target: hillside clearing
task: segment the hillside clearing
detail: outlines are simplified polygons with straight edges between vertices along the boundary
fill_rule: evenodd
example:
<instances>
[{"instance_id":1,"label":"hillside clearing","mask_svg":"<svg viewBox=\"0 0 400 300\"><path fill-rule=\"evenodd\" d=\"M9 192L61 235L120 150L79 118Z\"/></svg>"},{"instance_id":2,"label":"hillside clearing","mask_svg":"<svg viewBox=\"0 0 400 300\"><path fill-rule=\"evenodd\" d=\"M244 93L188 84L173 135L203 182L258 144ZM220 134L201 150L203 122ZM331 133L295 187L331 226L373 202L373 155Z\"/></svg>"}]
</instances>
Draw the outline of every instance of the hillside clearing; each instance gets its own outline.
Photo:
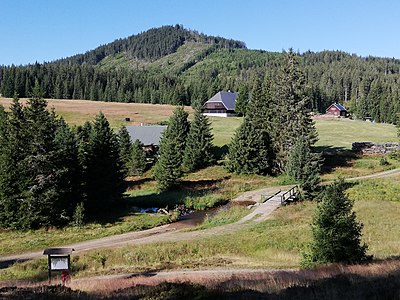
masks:
<instances>
[{"instance_id":1,"label":"hillside clearing","mask_svg":"<svg viewBox=\"0 0 400 300\"><path fill-rule=\"evenodd\" d=\"M123 103L82 100L76 100L48 99L49 108L54 108L57 114L61 116L71 125L81 125L86 121L91 121L99 112L103 112L108 119L112 127L117 128L126 125L152 124L162 122L166 122L171 115L176 106L170 105L135 103ZM325 148L338 147L347 149L351 149L351 144L356 141L390 142L398 140L396 127L390 124L386 124L367 122L359 120L341 119L325 119L327 120L315 119L317 130L319 134L319 139L316 145ZM229 143L235 131L243 119L238 117L226 118L211 117L210 120L212 124L215 141L215 145L221 147ZM7 98L0 98L0 105L8 108L13 99ZM185 110L192 114L193 110L191 107L185 107ZM126 117L131 118L130 122L124 122ZM25 103L26 99L21 99L21 103Z\"/></svg>"}]
</instances>

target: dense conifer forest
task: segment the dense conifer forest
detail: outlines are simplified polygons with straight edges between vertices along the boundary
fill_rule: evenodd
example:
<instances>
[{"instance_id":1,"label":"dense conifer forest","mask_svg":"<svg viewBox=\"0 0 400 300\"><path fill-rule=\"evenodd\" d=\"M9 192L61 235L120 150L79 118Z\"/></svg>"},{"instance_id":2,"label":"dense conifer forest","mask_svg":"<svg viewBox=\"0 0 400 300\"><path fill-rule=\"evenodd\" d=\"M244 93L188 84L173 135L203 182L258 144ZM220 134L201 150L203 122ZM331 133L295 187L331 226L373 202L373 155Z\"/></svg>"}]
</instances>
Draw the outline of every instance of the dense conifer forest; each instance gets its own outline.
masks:
<instances>
[{"instance_id":1,"label":"dense conifer forest","mask_svg":"<svg viewBox=\"0 0 400 300\"><path fill-rule=\"evenodd\" d=\"M255 77L266 75L274 79L282 64L284 53L279 53L247 49L243 42L219 37L208 36L176 25L157 28L104 45L85 53L43 64L37 63L24 66L0 66L0 94L5 97L12 97L16 92L19 97L30 97L36 78L39 82L41 91L46 98L67 99L86 99L103 101L180 104L196 106L204 102L218 90L250 91ZM339 101L344 104L356 118L371 118L379 122L397 123L397 115L400 111L400 60L392 58L362 57L340 51L331 51L313 52L309 51L299 55L299 63L305 75L308 96L311 101L311 109L316 112L323 112L333 102Z\"/></svg>"}]
</instances>

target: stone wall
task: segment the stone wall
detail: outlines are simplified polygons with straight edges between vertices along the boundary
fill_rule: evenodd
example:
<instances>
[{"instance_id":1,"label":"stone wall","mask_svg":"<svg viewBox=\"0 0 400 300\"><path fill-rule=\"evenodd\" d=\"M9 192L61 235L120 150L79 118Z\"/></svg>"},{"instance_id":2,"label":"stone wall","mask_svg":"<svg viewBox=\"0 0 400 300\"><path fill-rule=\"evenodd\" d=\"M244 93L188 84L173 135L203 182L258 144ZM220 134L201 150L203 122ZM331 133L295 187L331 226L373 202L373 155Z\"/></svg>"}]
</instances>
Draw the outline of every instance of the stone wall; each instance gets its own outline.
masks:
<instances>
[{"instance_id":1,"label":"stone wall","mask_svg":"<svg viewBox=\"0 0 400 300\"><path fill-rule=\"evenodd\" d=\"M352 144L352 150L357 153L359 153L365 155L380 154L384 154L389 153L396 150L400 150L400 143L394 142L381 143L365 142L355 142L353 143Z\"/></svg>"}]
</instances>

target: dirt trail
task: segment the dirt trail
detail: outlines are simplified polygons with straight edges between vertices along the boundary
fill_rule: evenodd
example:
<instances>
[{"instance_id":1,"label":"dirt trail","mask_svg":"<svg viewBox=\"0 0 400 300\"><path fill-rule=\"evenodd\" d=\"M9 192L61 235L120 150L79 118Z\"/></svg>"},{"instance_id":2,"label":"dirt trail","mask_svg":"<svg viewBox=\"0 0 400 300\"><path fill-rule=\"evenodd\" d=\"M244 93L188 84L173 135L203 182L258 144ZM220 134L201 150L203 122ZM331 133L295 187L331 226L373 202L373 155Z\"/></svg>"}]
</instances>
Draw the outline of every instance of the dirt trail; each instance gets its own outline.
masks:
<instances>
[{"instance_id":1,"label":"dirt trail","mask_svg":"<svg viewBox=\"0 0 400 300\"><path fill-rule=\"evenodd\" d=\"M231 201L250 201L259 202L262 197L270 197L276 195L266 202L258 205L245 217L235 223L197 231L185 231L182 229L178 229L171 224L137 232L132 232L83 242L69 245L57 245L62 247L75 248L75 253L102 248L110 248L119 247L131 244L140 244L160 242L166 242L188 240L203 238L220 234L227 234L235 232L243 228L265 220L281 205L279 198L280 194L290 189L293 186L281 186L261 189L253 191L246 192ZM4 268L17 261L24 261L33 259L43 257L43 251L37 251L35 252L25 253L17 255L12 255L0 257L0 268ZM400 168L392 170L365 176L354 178L350 178L345 180L355 180L377 178L392 176L396 175L400 173Z\"/></svg>"}]
</instances>

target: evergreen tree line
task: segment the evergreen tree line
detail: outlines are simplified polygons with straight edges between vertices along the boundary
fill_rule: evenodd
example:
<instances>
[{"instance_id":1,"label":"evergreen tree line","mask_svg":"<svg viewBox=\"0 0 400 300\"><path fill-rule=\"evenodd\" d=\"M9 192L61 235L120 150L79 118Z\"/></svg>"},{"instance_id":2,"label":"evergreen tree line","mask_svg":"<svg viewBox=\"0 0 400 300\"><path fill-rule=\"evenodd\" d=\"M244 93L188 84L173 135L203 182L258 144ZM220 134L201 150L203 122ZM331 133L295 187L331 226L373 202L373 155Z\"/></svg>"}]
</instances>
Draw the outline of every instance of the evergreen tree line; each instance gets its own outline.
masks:
<instances>
[{"instance_id":1,"label":"evergreen tree line","mask_svg":"<svg viewBox=\"0 0 400 300\"><path fill-rule=\"evenodd\" d=\"M182 107L178 107L174 112L169 121L168 126L162 137L160 144L160 155L154 169L154 176L158 183L158 186L161 191L170 189L175 187L179 184L179 180L184 172L191 172L209 166L214 160L212 151L213 145L213 136L211 132L210 124L207 117L203 115L199 109L195 110L193 122L188 121L188 114Z\"/></svg>"},{"instance_id":2,"label":"evergreen tree line","mask_svg":"<svg viewBox=\"0 0 400 300\"><path fill-rule=\"evenodd\" d=\"M137 71L125 69L109 70L104 70L100 68L89 65L39 64L36 64L25 67L0 67L0 88L1 94L5 97L11 97L16 93L21 97L30 97L32 93L32 88L36 79L39 79L40 88L45 98L64 99L79 99L96 100L114 102L128 102L162 104L171 104L190 105L190 97L189 92L179 81L177 75L163 74L153 74L146 71Z\"/></svg>"},{"instance_id":3,"label":"evergreen tree line","mask_svg":"<svg viewBox=\"0 0 400 300\"><path fill-rule=\"evenodd\" d=\"M64 225L73 221L74 212L86 212L86 217L92 217L106 210L120 198L124 189L124 167L122 161L119 140L110 128L107 120L103 114L99 114L92 123L88 122L84 125L73 130L61 119L46 109L48 103L41 97L38 85L34 88L32 97L24 108L16 97L9 111L5 112L0 106L0 228L20 228L25 229Z\"/></svg>"},{"instance_id":4,"label":"evergreen tree line","mask_svg":"<svg viewBox=\"0 0 400 300\"><path fill-rule=\"evenodd\" d=\"M282 54L242 49L219 49L215 51L210 50L175 72L152 72L145 70L135 70L131 68L116 68L105 69L94 65L56 62L45 64L35 64L21 67L13 66L0 66L0 93L6 97L12 97L15 92L21 97L30 97L35 80L39 80L44 97L59 99L83 99L104 101L195 105L203 103L217 91L230 89L241 92L244 97L248 96L254 78L261 74L272 77L276 76L283 61ZM318 53L307 52L299 56L299 63L304 72L307 88L305 92L310 99L311 110L323 113L328 106L334 102L342 102L351 112L354 117L363 119L369 117L379 122L397 123L397 115L400 111L399 101L400 97L400 62L394 59L374 58L362 58L341 52L326 51ZM205 61L199 65L197 61Z\"/></svg>"}]
</instances>

